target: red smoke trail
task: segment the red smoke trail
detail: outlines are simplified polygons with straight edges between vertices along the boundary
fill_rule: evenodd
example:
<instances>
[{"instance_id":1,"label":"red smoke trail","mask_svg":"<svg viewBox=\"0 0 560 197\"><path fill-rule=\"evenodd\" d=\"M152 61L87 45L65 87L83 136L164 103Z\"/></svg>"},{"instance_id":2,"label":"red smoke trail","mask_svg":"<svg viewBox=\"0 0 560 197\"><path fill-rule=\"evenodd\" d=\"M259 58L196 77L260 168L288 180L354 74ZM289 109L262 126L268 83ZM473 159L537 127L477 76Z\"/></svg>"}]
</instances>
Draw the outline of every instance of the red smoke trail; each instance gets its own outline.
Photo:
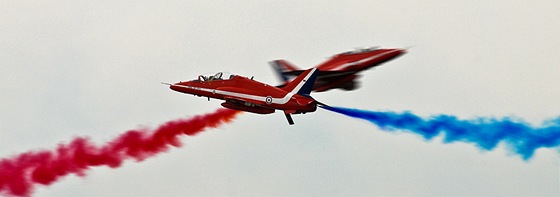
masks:
<instances>
[{"instance_id":1,"label":"red smoke trail","mask_svg":"<svg viewBox=\"0 0 560 197\"><path fill-rule=\"evenodd\" d=\"M79 176L85 176L85 171L94 166L108 166L112 168L119 167L125 159L133 159L140 161L165 151L171 146L180 146L181 144L178 138L182 133L190 136L195 135L207 128L214 128L231 121L239 111L224 109L220 109L212 113L197 116L187 119L182 119L166 122L154 130L146 129L130 130L102 146L97 146L91 143L87 138L79 137L66 144L60 144L56 150L29 151L13 157L0 160L0 193L18 196L29 196L33 189L34 184L49 185L66 175L73 173Z\"/></svg>"}]
</instances>

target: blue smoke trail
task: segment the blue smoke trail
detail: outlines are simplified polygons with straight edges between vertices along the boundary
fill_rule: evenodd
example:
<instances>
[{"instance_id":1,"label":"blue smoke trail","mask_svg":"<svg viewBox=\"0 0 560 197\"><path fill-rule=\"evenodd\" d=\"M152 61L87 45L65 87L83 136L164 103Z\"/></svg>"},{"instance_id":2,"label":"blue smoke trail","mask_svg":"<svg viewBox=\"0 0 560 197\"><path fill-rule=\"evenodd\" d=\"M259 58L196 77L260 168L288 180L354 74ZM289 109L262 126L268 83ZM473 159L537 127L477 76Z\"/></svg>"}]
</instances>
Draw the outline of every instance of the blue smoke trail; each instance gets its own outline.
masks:
<instances>
[{"instance_id":1,"label":"blue smoke trail","mask_svg":"<svg viewBox=\"0 0 560 197\"><path fill-rule=\"evenodd\" d=\"M560 144L560 117L545 122L542 127L535 128L524 122L515 122L509 118L505 118L501 120L485 118L480 118L472 120L459 120L457 117L448 115L440 115L429 118L423 118L408 112L401 113L389 112L382 112L327 106L321 106L322 108L356 118L367 120L385 130L407 130L422 136L427 140L431 139L441 133L444 133L444 142L449 143L459 141L472 143L485 150L492 150L498 143L503 142L514 152L520 155L525 160L531 158L537 148L558 148Z\"/></svg>"}]
</instances>

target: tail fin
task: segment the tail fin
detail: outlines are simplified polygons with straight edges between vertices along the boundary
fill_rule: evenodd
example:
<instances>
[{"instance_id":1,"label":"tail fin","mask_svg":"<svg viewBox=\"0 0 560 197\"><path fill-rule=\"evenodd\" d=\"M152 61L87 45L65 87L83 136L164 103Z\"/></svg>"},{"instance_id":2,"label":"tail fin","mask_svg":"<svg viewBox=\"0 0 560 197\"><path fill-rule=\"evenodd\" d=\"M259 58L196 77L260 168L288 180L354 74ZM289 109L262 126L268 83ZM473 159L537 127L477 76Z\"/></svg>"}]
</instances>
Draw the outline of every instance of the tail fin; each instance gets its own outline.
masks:
<instances>
[{"instance_id":1,"label":"tail fin","mask_svg":"<svg viewBox=\"0 0 560 197\"><path fill-rule=\"evenodd\" d=\"M276 72L279 77L284 83L288 83L290 78L288 76L290 75L295 76L297 76L293 74L293 71L297 71L299 70L297 67L290 63L285 60L276 60L269 62L269 63Z\"/></svg>"},{"instance_id":2,"label":"tail fin","mask_svg":"<svg viewBox=\"0 0 560 197\"><path fill-rule=\"evenodd\" d=\"M292 81L287 84L282 89L289 92L298 94L310 97L310 92L312 91L314 83L316 79L317 73L317 68L312 68L307 70L300 75Z\"/></svg>"}]
</instances>

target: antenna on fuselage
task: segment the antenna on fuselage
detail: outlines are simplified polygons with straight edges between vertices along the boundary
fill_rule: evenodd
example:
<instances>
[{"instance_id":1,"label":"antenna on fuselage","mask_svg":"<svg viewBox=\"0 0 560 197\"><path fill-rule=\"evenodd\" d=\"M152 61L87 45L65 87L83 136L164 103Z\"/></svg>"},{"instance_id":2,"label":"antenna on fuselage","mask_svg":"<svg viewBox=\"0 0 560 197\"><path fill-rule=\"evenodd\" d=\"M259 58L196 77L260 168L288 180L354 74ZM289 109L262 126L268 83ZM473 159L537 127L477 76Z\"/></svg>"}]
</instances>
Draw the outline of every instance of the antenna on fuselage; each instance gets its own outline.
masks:
<instances>
[{"instance_id":1,"label":"antenna on fuselage","mask_svg":"<svg viewBox=\"0 0 560 197\"><path fill-rule=\"evenodd\" d=\"M289 113L285 113L285 117L286 117L289 124L289 125L293 125L294 123L293 119Z\"/></svg>"}]
</instances>

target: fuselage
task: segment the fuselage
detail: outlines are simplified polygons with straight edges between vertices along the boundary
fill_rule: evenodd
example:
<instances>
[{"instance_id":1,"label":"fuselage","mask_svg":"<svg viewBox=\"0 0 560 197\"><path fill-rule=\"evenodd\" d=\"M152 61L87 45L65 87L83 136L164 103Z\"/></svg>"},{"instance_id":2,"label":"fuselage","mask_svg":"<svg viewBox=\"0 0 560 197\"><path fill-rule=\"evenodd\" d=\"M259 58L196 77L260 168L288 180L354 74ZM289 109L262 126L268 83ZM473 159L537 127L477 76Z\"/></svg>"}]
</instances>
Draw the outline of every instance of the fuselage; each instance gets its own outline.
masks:
<instances>
[{"instance_id":1,"label":"fuselage","mask_svg":"<svg viewBox=\"0 0 560 197\"><path fill-rule=\"evenodd\" d=\"M320 71L337 71L358 72L374 67L398 57L406 52L405 50L401 49L361 49L363 50L351 51L347 52L338 54L334 56L328 60L316 66Z\"/></svg>"},{"instance_id":2,"label":"fuselage","mask_svg":"<svg viewBox=\"0 0 560 197\"><path fill-rule=\"evenodd\" d=\"M302 113L315 111L317 106L315 100L309 97L286 91L282 89L241 76L235 75L231 75L223 77L210 79L203 77L199 77L199 79L174 84L170 86L171 89L180 92L193 95L223 100L227 101L221 105L233 109L262 114L273 113L276 109L285 111L291 114L296 113Z\"/></svg>"},{"instance_id":3,"label":"fuselage","mask_svg":"<svg viewBox=\"0 0 560 197\"><path fill-rule=\"evenodd\" d=\"M361 49L363 50L351 51L335 55L328 60L316 66L320 70L320 74L314 86L314 91L321 92L336 88L347 90L353 90L359 87L357 79L361 76L357 74L363 71L380 65L386 62L396 58L405 53L405 50L399 49Z\"/></svg>"}]
</instances>

